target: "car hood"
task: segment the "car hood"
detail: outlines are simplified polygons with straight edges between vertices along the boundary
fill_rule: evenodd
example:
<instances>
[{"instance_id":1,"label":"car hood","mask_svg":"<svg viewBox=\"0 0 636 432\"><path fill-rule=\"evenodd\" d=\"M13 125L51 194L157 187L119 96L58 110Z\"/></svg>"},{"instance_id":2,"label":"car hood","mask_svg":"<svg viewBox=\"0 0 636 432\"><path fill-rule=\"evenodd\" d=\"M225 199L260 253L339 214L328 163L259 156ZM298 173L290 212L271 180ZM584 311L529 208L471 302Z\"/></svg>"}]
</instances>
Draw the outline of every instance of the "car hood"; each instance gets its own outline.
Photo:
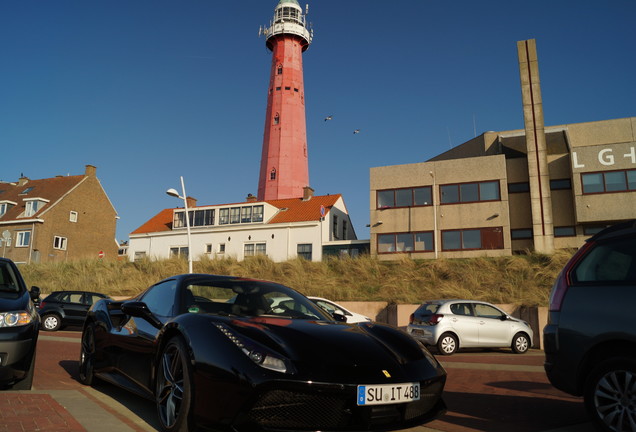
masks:
<instances>
[{"instance_id":1,"label":"car hood","mask_svg":"<svg viewBox=\"0 0 636 432\"><path fill-rule=\"evenodd\" d=\"M16 292L0 291L0 312L16 311L21 310L26 310L28 305L29 299L29 295L27 291Z\"/></svg>"},{"instance_id":2,"label":"car hood","mask_svg":"<svg viewBox=\"0 0 636 432\"><path fill-rule=\"evenodd\" d=\"M356 325L334 322L258 317L257 318L232 320L227 323L236 331L282 354L293 362L299 373L307 375L309 379L321 380L326 378L333 379L335 374L344 382L350 380L354 382L375 377L387 379L387 373L391 379L408 381L422 376L423 368L427 371L426 375L430 376L444 373L438 362L417 342L404 332L389 326L375 323L367 323Z\"/></svg>"}]
</instances>

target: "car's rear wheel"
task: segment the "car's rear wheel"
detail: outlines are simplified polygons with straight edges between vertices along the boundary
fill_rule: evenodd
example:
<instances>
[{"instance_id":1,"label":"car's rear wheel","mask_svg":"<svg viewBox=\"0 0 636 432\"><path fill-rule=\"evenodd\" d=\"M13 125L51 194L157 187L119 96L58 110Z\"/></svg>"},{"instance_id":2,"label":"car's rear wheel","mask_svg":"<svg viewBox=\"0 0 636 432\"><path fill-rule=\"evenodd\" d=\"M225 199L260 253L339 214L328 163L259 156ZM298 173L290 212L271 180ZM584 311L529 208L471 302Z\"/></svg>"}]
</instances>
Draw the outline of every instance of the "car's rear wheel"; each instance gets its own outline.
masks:
<instances>
[{"instance_id":1,"label":"car's rear wheel","mask_svg":"<svg viewBox=\"0 0 636 432\"><path fill-rule=\"evenodd\" d=\"M523 333L519 333L514 336L511 346L512 351L516 354L521 354L525 353L529 350L530 346L530 342L529 337Z\"/></svg>"},{"instance_id":2,"label":"car's rear wheel","mask_svg":"<svg viewBox=\"0 0 636 432\"><path fill-rule=\"evenodd\" d=\"M157 409L161 427L165 432L186 432L192 430L190 413L191 403L191 371L185 344L180 337L174 337L168 341L161 353L157 367L156 390L155 396Z\"/></svg>"},{"instance_id":3,"label":"car's rear wheel","mask_svg":"<svg viewBox=\"0 0 636 432\"><path fill-rule=\"evenodd\" d=\"M86 385L92 385L94 381L94 362L96 349L95 342L95 328L93 324L88 324L84 329L81 341L81 347L79 365L79 378L80 382Z\"/></svg>"},{"instance_id":4,"label":"car's rear wheel","mask_svg":"<svg viewBox=\"0 0 636 432\"><path fill-rule=\"evenodd\" d=\"M452 355L457 351L458 347L458 340L456 336L451 333L444 333L439 337L437 345L438 351L443 355Z\"/></svg>"},{"instance_id":5,"label":"car's rear wheel","mask_svg":"<svg viewBox=\"0 0 636 432\"><path fill-rule=\"evenodd\" d=\"M602 430L612 432L636 431L636 360L622 357L607 360L596 366L591 372L586 382L584 398L586 407L595 424Z\"/></svg>"},{"instance_id":6,"label":"car's rear wheel","mask_svg":"<svg viewBox=\"0 0 636 432\"><path fill-rule=\"evenodd\" d=\"M47 331L56 331L60 329L61 325L61 319L58 315L54 314L47 314L42 317L42 328Z\"/></svg>"}]
</instances>

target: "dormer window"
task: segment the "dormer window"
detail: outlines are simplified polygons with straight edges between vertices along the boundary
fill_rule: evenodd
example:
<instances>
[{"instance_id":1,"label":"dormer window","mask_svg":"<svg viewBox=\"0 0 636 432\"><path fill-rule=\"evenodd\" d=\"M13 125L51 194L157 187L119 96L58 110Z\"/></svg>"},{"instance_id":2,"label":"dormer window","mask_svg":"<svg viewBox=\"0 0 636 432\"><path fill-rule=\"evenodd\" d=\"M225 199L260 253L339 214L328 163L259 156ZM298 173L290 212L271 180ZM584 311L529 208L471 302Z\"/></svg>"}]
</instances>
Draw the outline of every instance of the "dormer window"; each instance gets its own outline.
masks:
<instances>
[{"instance_id":1,"label":"dormer window","mask_svg":"<svg viewBox=\"0 0 636 432\"><path fill-rule=\"evenodd\" d=\"M30 198L24 200L26 204L24 215L26 217L30 217L34 215L46 205L50 201L42 198Z\"/></svg>"},{"instance_id":2,"label":"dormer window","mask_svg":"<svg viewBox=\"0 0 636 432\"><path fill-rule=\"evenodd\" d=\"M0 217L4 216L13 206L17 205L17 203L10 201L5 201L7 200L3 201L0 201Z\"/></svg>"}]
</instances>

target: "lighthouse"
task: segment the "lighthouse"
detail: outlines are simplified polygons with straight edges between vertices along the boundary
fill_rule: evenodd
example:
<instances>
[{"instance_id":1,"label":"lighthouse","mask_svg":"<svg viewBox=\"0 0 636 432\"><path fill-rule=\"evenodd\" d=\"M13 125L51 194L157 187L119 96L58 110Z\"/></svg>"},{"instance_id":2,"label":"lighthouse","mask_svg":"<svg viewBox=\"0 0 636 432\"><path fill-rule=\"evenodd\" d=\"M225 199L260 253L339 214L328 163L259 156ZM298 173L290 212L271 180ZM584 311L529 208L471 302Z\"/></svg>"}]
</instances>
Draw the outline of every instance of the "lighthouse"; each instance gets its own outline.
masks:
<instances>
[{"instance_id":1,"label":"lighthouse","mask_svg":"<svg viewBox=\"0 0 636 432\"><path fill-rule=\"evenodd\" d=\"M308 48L313 36L312 31L308 30L305 19L306 14L296 0L280 0L275 10L273 19L269 25L260 31L266 38L266 46L272 53L261 161L258 190L258 201L302 197L304 188L309 185L308 163L302 57L302 53Z\"/></svg>"}]
</instances>

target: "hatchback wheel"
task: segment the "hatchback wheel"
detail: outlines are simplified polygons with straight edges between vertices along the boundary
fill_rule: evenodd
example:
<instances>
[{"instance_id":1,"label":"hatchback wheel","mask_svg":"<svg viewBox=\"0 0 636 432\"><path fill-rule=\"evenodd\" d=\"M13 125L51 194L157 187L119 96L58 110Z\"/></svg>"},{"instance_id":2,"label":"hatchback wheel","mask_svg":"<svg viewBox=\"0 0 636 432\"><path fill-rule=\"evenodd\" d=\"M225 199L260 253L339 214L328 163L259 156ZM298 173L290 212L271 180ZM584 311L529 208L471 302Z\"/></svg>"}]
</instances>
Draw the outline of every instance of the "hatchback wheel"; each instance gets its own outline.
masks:
<instances>
[{"instance_id":1,"label":"hatchback wheel","mask_svg":"<svg viewBox=\"0 0 636 432\"><path fill-rule=\"evenodd\" d=\"M440 336L437 345L437 347L440 353L444 355L452 355L457 351L458 347L458 341L456 336L451 333L445 333Z\"/></svg>"},{"instance_id":2,"label":"hatchback wheel","mask_svg":"<svg viewBox=\"0 0 636 432\"><path fill-rule=\"evenodd\" d=\"M61 320L59 316L55 314L46 314L42 319L42 328L47 331L56 331L60 329L61 325Z\"/></svg>"},{"instance_id":3,"label":"hatchback wheel","mask_svg":"<svg viewBox=\"0 0 636 432\"><path fill-rule=\"evenodd\" d=\"M600 363L591 373L586 383L584 398L586 407L593 420L600 429L609 432L631 432L636 431L636 361L628 358L613 358Z\"/></svg>"},{"instance_id":4,"label":"hatchback wheel","mask_svg":"<svg viewBox=\"0 0 636 432\"><path fill-rule=\"evenodd\" d=\"M515 335L512 341L511 348L514 353L518 354L522 354L527 352L530 347L530 343L529 339L527 335L523 333L519 333Z\"/></svg>"},{"instance_id":5,"label":"hatchback wheel","mask_svg":"<svg viewBox=\"0 0 636 432\"><path fill-rule=\"evenodd\" d=\"M169 432L186 432L191 430L190 424L191 390L191 375L190 364L187 357L185 344L180 337L173 337L166 345L161 354L157 368L156 388L155 399L160 422L163 430Z\"/></svg>"}]
</instances>

